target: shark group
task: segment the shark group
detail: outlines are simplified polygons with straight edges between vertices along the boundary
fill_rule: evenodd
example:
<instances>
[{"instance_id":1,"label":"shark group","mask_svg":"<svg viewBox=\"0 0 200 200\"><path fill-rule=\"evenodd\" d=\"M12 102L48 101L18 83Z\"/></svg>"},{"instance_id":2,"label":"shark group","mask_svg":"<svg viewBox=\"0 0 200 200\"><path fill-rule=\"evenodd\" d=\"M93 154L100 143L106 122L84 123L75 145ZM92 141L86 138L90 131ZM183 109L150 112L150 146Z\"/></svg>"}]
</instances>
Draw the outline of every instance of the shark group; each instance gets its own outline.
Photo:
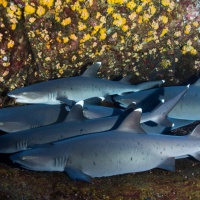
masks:
<instances>
[{"instance_id":1,"label":"shark group","mask_svg":"<svg viewBox=\"0 0 200 200\"><path fill-rule=\"evenodd\" d=\"M157 168L168 170L175 170L175 159L191 156L200 161L200 124L192 132L185 136L173 136L171 131L190 124L199 119L200 107L198 104L200 96L199 88L200 86L200 80L190 86L180 86L160 87L164 81L151 81L132 85L128 82L130 77L125 77L118 81L114 81L98 78L97 73L102 63L97 62L92 65L80 76L62 78L38 83L11 91L8 96L15 98L16 102L29 104L24 106L17 106L0 109L0 130L5 131L0 136L0 153L6 154L10 155L10 159L25 169L37 171L62 171L66 172L68 176L75 180L79 180L91 182L92 178L110 176L134 172L139 172ZM103 106L102 102L109 101L108 105L113 106ZM116 106L117 101L122 107Z\"/></svg>"}]
</instances>

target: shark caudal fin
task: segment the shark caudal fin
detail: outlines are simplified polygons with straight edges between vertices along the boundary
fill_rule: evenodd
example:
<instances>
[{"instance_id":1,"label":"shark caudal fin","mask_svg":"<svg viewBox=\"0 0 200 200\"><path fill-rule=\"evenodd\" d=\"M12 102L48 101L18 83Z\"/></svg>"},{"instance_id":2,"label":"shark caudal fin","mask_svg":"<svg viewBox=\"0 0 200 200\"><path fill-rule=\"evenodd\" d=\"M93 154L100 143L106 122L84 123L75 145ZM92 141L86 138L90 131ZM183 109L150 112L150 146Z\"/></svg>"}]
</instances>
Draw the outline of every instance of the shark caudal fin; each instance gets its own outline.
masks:
<instances>
[{"instance_id":1,"label":"shark caudal fin","mask_svg":"<svg viewBox=\"0 0 200 200\"><path fill-rule=\"evenodd\" d=\"M141 116L142 110L143 109L139 108L135 110L131 109L124 111L119 117L116 123L119 123L118 127L116 129L120 131L127 131L135 133L145 133L145 131L141 128L140 123ZM125 113L126 115L123 120L120 120L120 119ZM127 112L128 114L126 114ZM129 113L128 112L129 110Z\"/></svg>"},{"instance_id":2,"label":"shark caudal fin","mask_svg":"<svg viewBox=\"0 0 200 200\"><path fill-rule=\"evenodd\" d=\"M200 139L200 124L196 126L195 129L192 131L193 132L186 136L189 137L197 137L197 140ZM190 155L193 157L199 161L200 161L200 151L198 152L196 152Z\"/></svg>"},{"instance_id":3,"label":"shark caudal fin","mask_svg":"<svg viewBox=\"0 0 200 200\"><path fill-rule=\"evenodd\" d=\"M167 119L167 116L170 111L175 107L180 100L186 93L188 91L189 85L182 91L182 92L171 99L167 101L152 111L152 112L149 113L148 112L150 121L156 122L158 124L167 127L173 127L174 124Z\"/></svg>"},{"instance_id":4,"label":"shark caudal fin","mask_svg":"<svg viewBox=\"0 0 200 200\"><path fill-rule=\"evenodd\" d=\"M132 76L133 75L128 75L124 77L120 80L118 81L126 84L130 84L130 82L129 82Z\"/></svg>"},{"instance_id":5,"label":"shark caudal fin","mask_svg":"<svg viewBox=\"0 0 200 200\"><path fill-rule=\"evenodd\" d=\"M151 81L140 83L136 85L133 86L135 86L135 90L133 91L139 91L149 89L155 87L159 87L166 81L162 80L157 80L159 81Z\"/></svg>"},{"instance_id":6,"label":"shark caudal fin","mask_svg":"<svg viewBox=\"0 0 200 200\"><path fill-rule=\"evenodd\" d=\"M81 120L85 120L88 119L84 116L83 111L83 106L84 102L82 101L77 102L73 107L72 107L67 116L65 120L63 121L66 122ZM69 107L65 108L68 109L68 108Z\"/></svg>"},{"instance_id":7,"label":"shark caudal fin","mask_svg":"<svg viewBox=\"0 0 200 200\"><path fill-rule=\"evenodd\" d=\"M93 77L97 78L98 77L97 74L98 71L100 66L101 66L101 62L97 62L93 64L81 75L84 77Z\"/></svg>"}]
</instances>

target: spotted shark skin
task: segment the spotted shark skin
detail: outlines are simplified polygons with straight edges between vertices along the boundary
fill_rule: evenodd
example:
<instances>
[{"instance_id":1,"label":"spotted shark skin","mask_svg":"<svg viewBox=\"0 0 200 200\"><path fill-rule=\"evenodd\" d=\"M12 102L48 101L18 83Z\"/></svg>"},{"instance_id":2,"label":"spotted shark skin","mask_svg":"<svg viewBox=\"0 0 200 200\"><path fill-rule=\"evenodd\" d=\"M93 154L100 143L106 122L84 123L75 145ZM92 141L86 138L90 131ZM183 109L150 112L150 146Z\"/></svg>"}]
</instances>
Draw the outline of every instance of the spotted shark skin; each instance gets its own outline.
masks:
<instances>
[{"instance_id":1,"label":"spotted shark skin","mask_svg":"<svg viewBox=\"0 0 200 200\"><path fill-rule=\"evenodd\" d=\"M200 125L195 128L192 133L186 136L176 136L147 134L141 129L140 125L141 109L137 109L129 114L116 130L109 131L81 136L57 142L53 144L48 144L41 147L17 153L10 157L11 160L19 164L24 168L36 171L55 171L66 172L68 176L75 180L79 180L91 182L93 177L105 177L129 173L146 171L154 168L158 168L175 171L175 158L182 157L190 155L199 160L200 160L199 150L200 152Z\"/></svg>"},{"instance_id":2,"label":"spotted shark skin","mask_svg":"<svg viewBox=\"0 0 200 200\"><path fill-rule=\"evenodd\" d=\"M76 102L83 100L89 99L95 97L109 97L109 95L120 94L127 92L135 92L157 86L161 85L164 81L163 80L159 81L152 81L135 85L128 84L124 79L121 81L112 81L104 79L97 78L97 72L100 66L101 66L101 62L97 62L89 68L80 76L70 77L57 79L44 82L36 83L32 85L22 88L16 89L8 93L8 96L15 98L16 102L23 103L33 103L54 104L58 104L65 103L69 105L73 105L75 101Z\"/></svg>"},{"instance_id":3,"label":"spotted shark skin","mask_svg":"<svg viewBox=\"0 0 200 200\"><path fill-rule=\"evenodd\" d=\"M8 134L0 135L0 153L12 153L29 149L27 148L32 148L36 145L38 145L53 142L64 139L78 136L88 134L100 132L105 131L116 128L121 122L127 114L133 110L131 103L128 109L119 116L114 116L103 118L90 119L86 119L83 114L83 100L74 106L68 114L67 117L63 123L27 130ZM139 123L143 123L149 121L153 121L158 123L162 126L167 126L171 127L172 123L167 119L167 114L177 103L183 95L187 92L188 88L185 88L182 92L153 111L149 113L143 113ZM135 107L135 104L132 106Z\"/></svg>"}]
</instances>

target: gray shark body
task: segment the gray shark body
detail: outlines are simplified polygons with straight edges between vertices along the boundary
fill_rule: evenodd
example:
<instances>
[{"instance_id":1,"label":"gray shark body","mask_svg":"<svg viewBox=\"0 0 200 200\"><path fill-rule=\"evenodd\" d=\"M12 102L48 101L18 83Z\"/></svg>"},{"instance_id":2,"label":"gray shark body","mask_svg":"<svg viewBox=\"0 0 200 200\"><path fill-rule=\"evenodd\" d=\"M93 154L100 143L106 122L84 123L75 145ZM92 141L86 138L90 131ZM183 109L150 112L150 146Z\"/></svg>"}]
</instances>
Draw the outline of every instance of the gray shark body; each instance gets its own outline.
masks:
<instances>
[{"instance_id":1,"label":"gray shark body","mask_svg":"<svg viewBox=\"0 0 200 200\"><path fill-rule=\"evenodd\" d=\"M141 124L142 129L149 134L161 134L168 133L173 130L186 126L194 122L194 120L189 120L179 119L167 117L168 120L174 124L174 126L172 126L166 127L156 123L149 123L149 122ZM124 109L113 108L109 107L92 105L84 105L83 110L84 116L88 118L89 119L101 118L104 117L117 116L123 113L124 111Z\"/></svg>"},{"instance_id":2,"label":"gray shark body","mask_svg":"<svg viewBox=\"0 0 200 200\"><path fill-rule=\"evenodd\" d=\"M84 105L83 110L84 116L88 118L88 119L92 119L97 118L113 116L120 115L124 110L125 109L121 109L112 107L101 106L93 105Z\"/></svg>"},{"instance_id":3,"label":"gray shark body","mask_svg":"<svg viewBox=\"0 0 200 200\"><path fill-rule=\"evenodd\" d=\"M63 121L65 119L68 112L65 110L64 106L58 105L28 105L26 106L21 106L9 107L0 109L0 130L7 132L15 132L28 129L39 127Z\"/></svg>"},{"instance_id":4,"label":"gray shark body","mask_svg":"<svg viewBox=\"0 0 200 200\"><path fill-rule=\"evenodd\" d=\"M136 102L137 107L142 107L144 111L145 112L150 111L155 107L158 102L159 104L159 99L165 99L166 101L179 93L182 91L185 86L173 86L169 87L164 87L151 89L139 92L137 94L131 93L130 93L126 95L113 97L116 101L120 102L120 104L126 107L128 103L133 101ZM189 90L187 93L172 110L168 115L169 117L178 119L191 120L200 120L200 108L199 104L200 100L200 78L195 84L191 85Z\"/></svg>"},{"instance_id":5,"label":"gray shark body","mask_svg":"<svg viewBox=\"0 0 200 200\"><path fill-rule=\"evenodd\" d=\"M58 124L28 130L7 134L0 136L0 153L12 153L24 150L31 148L36 145L48 143L64 139L82 135L99 132L106 131L117 127L132 108L131 106L123 113L119 116L114 116L103 118L90 119L90 120L86 119L83 114L83 110L82 106L77 103L68 114L65 122ZM188 88L185 88L182 92L156 109L150 113L144 113L139 123L143 123L150 120L155 122L163 126L167 126L171 127L172 123L166 119L168 113L176 104L180 99L186 92ZM135 103L133 106L135 107Z\"/></svg>"},{"instance_id":6,"label":"gray shark body","mask_svg":"<svg viewBox=\"0 0 200 200\"><path fill-rule=\"evenodd\" d=\"M22 103L32 103L55 104L66 103L72 106L74 102L89 99L95 97L108 97L109 95L120 94L127 92L134 92L145 89L153 87L159 85L163 83L163 81L153 81L136 85L131 85L122 79L122 81L111 81L99 78L97 78L97 72L101 64L99 61L90 67L84 74L80 76L63 78L52 80L45 82L38 83L11 91L8 96L16 98L16 101Z\"/></svg>"},{"instance_id":7,"label":"gray shark body","mask_svg":"<svg viewBox=\"0 0 200 200\"><path fill-rule=\"evenodd\" d=\"M93 133L100 132L110 130L114 125L118 125L120 122L119 116L114 116L103 118L87 119L83 117L82 111L82 107L79 105L75 105L74 109L71 110L67 118L64 122L38 128L21 131L5 134L0 136L0 153L12 153L28 149L33 147L37 145L54 142L56 141L73 137ZM145 115L145 119L140 122L148 120ZM77 110L73 114L74 110ZM171 124L169 122L169 127ZM168 120L167 123L168 126Z\"/></svg>"},{"instance_id":8,"label":"gray shark body","mask_svg":"<svg viewBox=\"0 0 200 200\"><path fill-rule=\"evenodd\" d=\"M41 171L65 171L73 180L81 180L90 182L92 177L104 177L128 173L145 171L155 168L160 168L168 170L175 170L175 158L189 155L193 156L199 160L200 142L199 134L200 125L195 129L191 135L185 136L176 136L147 134L140 128L140 120L141 110L138 109L127 116L120 126L115 130L94 134L86 135L58 142L51 145L47 145L15 154L10 157L13 162L17 162L23 167L30 170Z\"/></svg>"}]
</instances>

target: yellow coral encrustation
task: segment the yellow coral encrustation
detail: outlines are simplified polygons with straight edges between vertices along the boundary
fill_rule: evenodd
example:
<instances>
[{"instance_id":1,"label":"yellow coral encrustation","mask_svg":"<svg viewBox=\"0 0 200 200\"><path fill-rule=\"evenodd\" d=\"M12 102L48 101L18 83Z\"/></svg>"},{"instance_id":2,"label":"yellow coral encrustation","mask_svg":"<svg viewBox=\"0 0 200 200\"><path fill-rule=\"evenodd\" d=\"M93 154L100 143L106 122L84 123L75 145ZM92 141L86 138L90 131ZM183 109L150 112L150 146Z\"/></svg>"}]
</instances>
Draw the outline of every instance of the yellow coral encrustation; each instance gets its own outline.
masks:
<instances>
[{"instance_id":1,"label":"yellow coral encrustation","mask_svg":"<svg viewBox=\"0 0 200 200\"><path fill-rule=\"evenodd\" d=\"M124 59L126 49L131 48L131 52L127 52L126 56L132 57L139 61L141 52L145 51L143 55L152 54L156 54L156 50L162 53L174 48L181 49L182 54L190 53L192 55L196 55L198 52L196 45L182 42L182 36L190 38L194 41L198 41L198 35L195 31L199 29L199 22L194 20L187 21L182 21L183 28L175 27L169 22L173 21L172 11L178 4L172 0L161 0L157 2L149 0L103 0L99 1L91 0L83 1L85 0L48 0L26 1L23 10L18 4L4 0L0 0L1 9L5 9L7 21L0 20L0 28L7 26L5 22L9 22L8 27L9 31L19 30L19 21L22 20L22 14L24 14L28 31L28 36L31 42L37 37L38 44L33 44L33 47L37 49L36 54L39 59L43 59L48 62L52 61L49 53L52 49L65 58L70 55L71 61L78 61L83 58L86 51L89 58L94 58L101 55L107 50L115 46L119 49L119 53ZM5 44L11 53L15 44L13 37L8 37ZM170 61L163 59L161 66L165 68L171 65ZM62 76L64 68L60 64L56 71ZM55 34L48 32L54 29L54 23L56 26ZM0 42L6 38L0 34ZM9 66L9 62L4 62L3 66ZM75 50L77 54L70 52ZM31 29L33 26L38 28ZM48 53L44 52L45 48ZM88 46L93 48L88 49Z\"/></svg>"},{"instance_id":2,"label":"yellow coral encrustation","mask_svg":"<svg viewBox=\"0 0 200 200\"><path fill-rule=\"evenodd\" d=\"M169 6L170 4L170 0L161 0L161 4L164 6Z\"/></svg>"},{"instance_id":3,"label":"yellow coral encrustation","mask_svg":"<svg viewBox=\"0 0 200 200\"><path fill-rule=\"evenodd\" d=\"M189 34L191 30L191 25L189 24L188 23L185 27L184 32L185 34Z\"/></svg>"},{"instance_id":4,"label":"yellow coral encrustation","mask_svg":"<svg viewBox=\"0 0 200 200\"><path fill-rule=\"evenodd\" d=\"M61 24L62 26L66 26L70 24L71 24L71 18L69 17L67 18L62 20Z\"/></svg>"},{"instance_id":5,"label":"yellow coral encrustation","mask_svg":"<svg viewBox=\"0 0 200 200\"><path fill-rule=\"evenodd\" d=\"M7 7L8 3L6 0L0 0L0 5L4 6L2 7Z\"/></svg>"},{"instance_id":6,"label":"yellow coral encrustation","mask_svg":"<svg viewBox=\"0 0 200 200\"><path fill-rule=\"evenodd\" d=\"M44 15L46 11L44 7L42 6L38 6L36 13L39 17L40 16Z\"/></svg>"},{"instance_id":7,"label":"yellow coral encrustation","mask_svg":"<svg viewBox=\"0 0 200 200\"><path fill-rule=\"evenodd\" d=\"M53 6L54 2L54 0L40 0L39 2L40 4L48 7L49 8Z\"/></svg>"},{"instance_id":8,"label":"yellow coral encrustation","mask_svg":"<svg viewBox=\"0 0 200 200\"><path fill-rule=\"evenodd\" d=\"M164 28L161 33L160 36L161 37L162 37L168 32L168 28Z\"/></svg>"},{"instance_id":9,"label":"yellow coral encrustation","mask_svg":"<svg viewBox=\"0 0 200 200\"><path fill-rule=\"evenodd\" d=\"M35 13L35 9L36 10L34 6L27 3L24 8L24 12L26 16L27 15Z\"/></svg>"},{"instance_id":10,"label":"yellow coral encrustation","mask_svg":"<svg viewBox=\"0 0 200 200\"><path fill-rule=\"evenodd\" d=\"M168 22L168 17L163 15L160 17L160 21L161 20L163 24L167 24Z\"/></svg>"},{"instance_id":11,"label":"yellow coral encrustation","mask_svg":"<svg viewBox=\"0 0 200 200\"><path fill-rule=\"evenodd\" d=\"M14 44L14 41L12 40L10 40L7 45L8 48L13 48Z\"/></svg>"}]
</instances>

